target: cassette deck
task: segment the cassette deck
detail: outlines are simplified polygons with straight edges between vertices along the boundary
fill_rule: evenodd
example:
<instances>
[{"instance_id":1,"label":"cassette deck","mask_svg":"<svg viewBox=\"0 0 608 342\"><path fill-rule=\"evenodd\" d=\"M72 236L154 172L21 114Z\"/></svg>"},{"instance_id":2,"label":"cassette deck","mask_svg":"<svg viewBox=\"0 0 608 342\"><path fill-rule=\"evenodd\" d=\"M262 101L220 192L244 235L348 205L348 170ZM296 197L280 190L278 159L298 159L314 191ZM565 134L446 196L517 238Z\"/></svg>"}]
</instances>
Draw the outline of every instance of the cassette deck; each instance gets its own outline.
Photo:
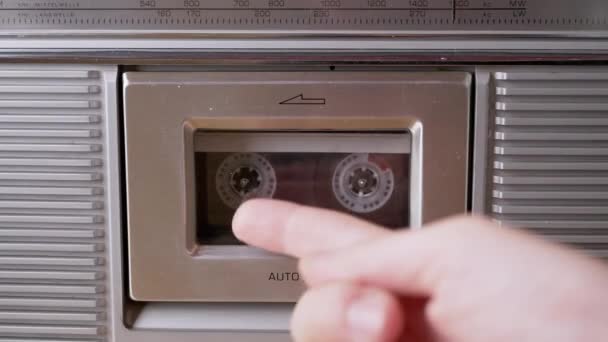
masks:
<instances>
[{"instance_id":1,"label":"cassette deck","mask_svg":"<svg viewBox=\"0 0 608 342\"><path fill-rule=\"evenodd\" d=\"M419 229L425 223L464 212L487 215L499 223L533 231L557 242L570 244L596 257L608 258L608 3L602 0L382 1L261 0L237 1L201 0L109 1L75 0L48 1L0 0L0 340L95 341L288 341L288 319L294 303L304 288L295 260L246 247L231 234L230 221L236 207L249 198L266 197L289 200L345 212L394 229Z\"/></svg>"},{"instance_id":2,"label":"cassette deck","mask_svg":"<svg viewBox=\"0 0 608 342\"><path fill-rule=\"evenodd\" d=\"M134 72L125 74L125 142L127 155L139 155L143 158L127 158L126 180L132 296L138 300L155 301L211 301L294 302L303 286L300 282L269 283L270 273L298 272L292 260L279 256L269 255L238 244L230 232L231 215L241 202L252 197L269 197L289 200L351 213L393 228L418 227L432 219L465 212L467 200L468 138L471 76L463 72L398 73L378 72L254 73L156 73ZM221 274L232 269L232 278L250 284L245 288L230 288L209 278L209 274ZM307 98L324 98L323 102L306 105L286 105L284 100L301 93ZM185 279L199 278L194 288Z\"/></svg>"}]
</instances>

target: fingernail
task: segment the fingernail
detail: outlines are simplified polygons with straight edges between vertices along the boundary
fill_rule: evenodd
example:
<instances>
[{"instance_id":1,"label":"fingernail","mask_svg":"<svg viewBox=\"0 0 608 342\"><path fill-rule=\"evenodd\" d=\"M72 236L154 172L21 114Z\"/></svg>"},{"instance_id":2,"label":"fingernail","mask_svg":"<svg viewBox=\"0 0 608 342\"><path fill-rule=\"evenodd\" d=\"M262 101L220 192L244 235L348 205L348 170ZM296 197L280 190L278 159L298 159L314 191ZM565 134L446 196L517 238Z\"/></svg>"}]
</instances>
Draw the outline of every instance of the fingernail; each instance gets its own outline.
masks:
<instances>
[{"instance_id":1,"label":"fingernail","mask_svg":"<svg viewBox=\"0 0 608 342\"><path fill-rule=\"evenodd\" d=\"M357 342L369 342L378 341L383 334L383 329L385 325L386 315L386 301L379 295L371 293L364 293L355 298L350 305L347 312L347 322L351 337L350 341Z\"/></svg>"}]
</instances>

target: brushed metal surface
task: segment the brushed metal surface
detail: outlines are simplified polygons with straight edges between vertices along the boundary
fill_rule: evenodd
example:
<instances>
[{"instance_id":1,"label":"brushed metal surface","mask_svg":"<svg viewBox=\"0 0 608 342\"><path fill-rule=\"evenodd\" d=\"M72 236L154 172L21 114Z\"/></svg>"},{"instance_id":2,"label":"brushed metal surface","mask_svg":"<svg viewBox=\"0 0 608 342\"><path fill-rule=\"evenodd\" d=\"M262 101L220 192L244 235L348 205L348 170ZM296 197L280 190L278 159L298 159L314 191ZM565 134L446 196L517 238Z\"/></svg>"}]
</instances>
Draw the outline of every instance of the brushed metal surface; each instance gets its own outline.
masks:
<instances>
[{"instance_id":1,"label":"brushed metal surface","mask_svg":"<svg viewBox=\"0 0 608 342\"><path fill-rule=\"evenodd\" d=\"M557 242L568 243L598 257L607 257L608 211L608 124L606 92L608 88L608 74L604 67L572 68L567 67L511 68L504 67L489 71L493 80L488 85L491 95L484 100L489 102L490 115L486 129L490 134L488 139L492 147L487 159L488 174L485 212L501 224L529 229Z\"/></svg>"},{"instance_id":2,"label":"brushed metal surface","mask_svg":"<svg viewBox=\"0 0 608 342\"><path fill-rule=\"evenodd\" d=\"M270 2L262 0L227 1L219 0L199 0L193 1L165 0L140 1L136 0L107 0L103 1L83 0L33 2L21 0L5 0L0 3L0 31L5 34L85 34L89 33L126 36L147 33L158 36L188 34L215 36L302 36L323 35L340 36L357 35L361 36L380 35L385 36L427 34L443 35L466 34L495 35L519 35L567 34L587 36L605 35L608 27L607 16L608 4L601 0L496 0L492 1L472 0L468 1L432 0L421 2L353 0L349 1L331 0L318 1L308 0L291 0Z\"/></svg>"},{"instance_id":3,"label":"brushed metal surface","mask_svg":"<svg viewBox=\"0 0 608 342\"><path fill-rule=\"evenodd\" d=\"M11 65L1 64L0 72L0 341L107 341L109 287L108 282L106 233L109 229L107 225L105 167L104 121L107 117L105 95L116 90L107 88L103 77L116 78L115 68L85 66Z\"/></svg>"},{"instance_id":4,"label":"brushed metal surface","mask_svg":"<svg viewBox=\"0 0 608 342\"><path fill-rule=\"evenodd\" d=\"M268 282L269 272L296 272L295 261L242 247L211 248L194 244L194 201L192 195L193 182L188 176L192 161L193 134L197 129L239 131L271 130L346 131L378 132L399 130L408 132L412 135L411 224L418 228L422 223L466 210L470 75L462 72L409 73L405 72L331 72L173 73L132 72L125 75L125 113L127 164L127 193L131 288L133 299L148 301L294 301L302 289L302 284L285 284ZM279 103L301 93L326 98L326 105L284 106Z\"/></svg>"}]
</instances>

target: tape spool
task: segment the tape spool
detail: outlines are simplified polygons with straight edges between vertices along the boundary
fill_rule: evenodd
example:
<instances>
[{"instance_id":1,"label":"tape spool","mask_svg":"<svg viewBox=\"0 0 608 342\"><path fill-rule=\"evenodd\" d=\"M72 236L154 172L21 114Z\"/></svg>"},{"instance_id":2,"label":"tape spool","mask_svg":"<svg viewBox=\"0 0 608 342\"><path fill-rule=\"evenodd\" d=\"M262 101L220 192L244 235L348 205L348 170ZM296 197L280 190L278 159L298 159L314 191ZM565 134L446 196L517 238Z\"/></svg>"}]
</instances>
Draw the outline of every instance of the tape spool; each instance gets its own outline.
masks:
<instances>
[{"instance_id":1,"label":"tape spool","mask_svg":"<svg viewBox=\"0 0 608 342\"><path fill-rule=\"evenodd\" d=\"M371 213L383 207L390 199L394 191L395 183L393 171L388 167L382 166L370 159L370 154L351 154L342 160L336 167L332 180L332 186L335 197L341 205L350 211L357 213Z\"/></svg>"},{"instance_id":2,"label":"tape spool","mask_svg":"<svg viewBox=\"0 0 608 342\"><path fill-rule=\"evenodd\" d=\"M250 153L234 153L223 160L216 173L216 189L222 202L229 207L235 209L246 200L254 198L272 198L275 193L277 184L275 171L269 161L260 154Z\"/></svg>"}]
</instances>

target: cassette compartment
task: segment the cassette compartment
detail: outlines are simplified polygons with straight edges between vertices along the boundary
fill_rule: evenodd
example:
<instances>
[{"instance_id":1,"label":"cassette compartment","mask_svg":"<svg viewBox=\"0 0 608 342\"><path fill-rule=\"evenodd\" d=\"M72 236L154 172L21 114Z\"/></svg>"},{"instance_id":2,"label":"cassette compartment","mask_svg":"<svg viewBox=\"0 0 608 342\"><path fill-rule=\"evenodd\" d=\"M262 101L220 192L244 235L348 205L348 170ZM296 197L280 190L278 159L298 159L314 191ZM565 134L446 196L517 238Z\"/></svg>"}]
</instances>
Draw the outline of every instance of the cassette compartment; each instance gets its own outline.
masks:
<instances>
[{"instance_id":1,"label":"cassette compartment","mask_svg":"<svg viewBox=\"0 0 608 342\"><path fill-rule=\"evenodd\" d=\"M241 244L231 232L231 220L240 203L252 198L274 198L348 213L390 228L400 228L409 226L410 174L410 136L404 132L371 133L367 132L210 132L200 131L195 134L196 233L198 243L202 245L232 245Z\"/></svg>"},{"instance_id":2,"label":"cassette compartment","mask_svg":"<svg viewBox=\"0 0 608 342\"><path fill-rule=\"evenodd\" d=\"M343 156L367 154L402 154L405 175L394 169L394 176L406 178L407 199L394 202L401 216L384 215L406 221L411 229L419 229L424 223L466 211L467 201L468 134L471 92L471 75L461 72L408 72L383 70L376 72L148 72L129 72L124 75L125 183L130 295L133 300L145 302L214 302L283 303L296 301L307 288L301 278L291 276L289 281L276 281L276 274L298 274L297 260L236 243L230 235L229 222L235 207L229 197L215 199L216 206L206 195L197 201L197 188L204 185L197 177L196 159L199 153L207 153L209 173L208 190L198 192L215 196L215 168L233 153L260 154L273 168L277 183L273 197L281 197L280 187L285 186L284 165L319 164L316 160L330 160L338 165L326 168L336 170ZM343 211L342 203L334 199L332 187L326 186L328 205ZM281 153L300 154L287 164ZM245 181L242 185L251 193L251 182ZM380 210L394 207L389 200ZM206 218L204 209L215 216ZM365 217L372 214L362 212L356 214ZM331 170L324 179L334 177ZM303 185L301 191L313 191ZM298 200L305 196L291 196ZM251 175L248 168L243 174Z\"/></svg>"}]
</instances>

